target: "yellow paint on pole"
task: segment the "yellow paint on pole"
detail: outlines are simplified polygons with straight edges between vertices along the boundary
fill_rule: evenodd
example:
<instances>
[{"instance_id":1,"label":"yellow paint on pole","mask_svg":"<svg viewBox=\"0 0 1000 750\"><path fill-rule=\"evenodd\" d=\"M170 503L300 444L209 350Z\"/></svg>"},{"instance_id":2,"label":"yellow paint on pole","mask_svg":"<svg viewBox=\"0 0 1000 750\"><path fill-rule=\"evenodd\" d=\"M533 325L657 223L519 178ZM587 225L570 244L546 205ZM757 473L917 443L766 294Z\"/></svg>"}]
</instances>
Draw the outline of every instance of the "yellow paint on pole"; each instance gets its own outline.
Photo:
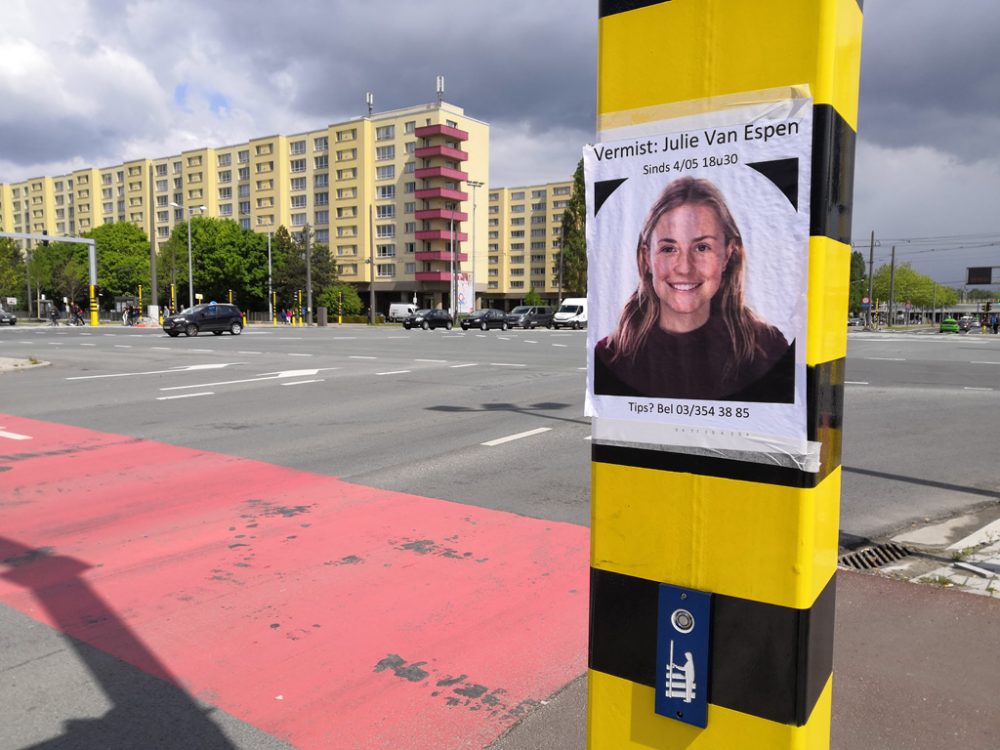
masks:
<instances>
[{"instance_id":1,"label":"yellow paint on pole","mask_svg":"<svg viewBox=\"0 0 1000 750\"><path fill-rule=\"evenodd\" d=\"M861 0L600 0L597 109L598 133L628 133L633 142L613 155L659 152L647 161L667 185L686 167L703 172L712 162L687 163L696 150L666 159L667 144L650 145L658 123L709 122L720 111L805 101L812 109L808 233L802 298L788 303L802 306L804 327L793 344L805 379L802 432L807 436L809 457L776 464L731 450L713 448L711 429L696 428L708 449L604 439L595 416L592 474L591 614L588 728L589 749L696 750L821 750L829 747L832 679L833 622L841 479L840 463L852 192L862 21ZM709 697L704 729L656 712L658 597L661 584L712 594L710 670L696 682ZM617 190L624 179L589 184L588 211ZM635 232L616 249L635 255ZM761 247L759 240L749 262L763 263ZM592 293L596 274L607 271L590 263Z\"/></svg>"}]
</instances>

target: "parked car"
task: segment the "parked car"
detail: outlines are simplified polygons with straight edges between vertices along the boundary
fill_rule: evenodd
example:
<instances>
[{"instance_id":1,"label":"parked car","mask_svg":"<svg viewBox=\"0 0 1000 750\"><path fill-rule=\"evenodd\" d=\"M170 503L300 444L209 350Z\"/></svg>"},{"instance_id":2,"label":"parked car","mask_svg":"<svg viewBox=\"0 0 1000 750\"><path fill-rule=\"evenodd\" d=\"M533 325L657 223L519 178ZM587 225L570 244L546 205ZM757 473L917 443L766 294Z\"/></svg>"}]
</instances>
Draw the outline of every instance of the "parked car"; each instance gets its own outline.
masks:
<instances>
[{"instance_id":1,"label":"parked car","mask_svg":"<svg viewBox=\"0 0 1000 750\"><path fill-rule=\"evenodd\" d=\"M444 327L447 331L451 329L453 325L453 320L448 310L440 309L419 309L403 320L403 327L408 330L412 328L420 328L426 330Z\"/></svg>"},{"instance_id":2,"label":"parked car","mask_svg":"<svg viewBox=\"0 0 1000 750\"><path fill-rule=\"evenodd\" d=\"M568 327L576 329L585 328L587 324L588 316L588 306L586 298L567 298L562 304L553 317L553 324L554 328Z\"/></svg>"},{"instance_id":3,"label":"parked car","mask_svg":"<svg viewBox=\"0 0 1000 750\"><path fill-rule=\"evenodd\" d=\"M12 313L4 310L0 310L0 324L6 324L11 326L15 325L17 321L17 317Z\"/></svg>"},{"instance_id":4,"label":"parked car","mask_svg":"<svg viewBox=\"0 0 1000 750\"><path fill-rule=\"evenodd\" d=\"M966 315L961 317L957 322L959 330L966 333L967 331L981 327L979 321L974 317Z\"/></svg>"},{"instance_id":5,"label":"parked car","mask_svg":"<svg viewBox=\"0 0 1000 750\"><path fill-rule=\"evenodd\" d=\"M848 327L860 327L864 324L861 318L857 316L849 316L848 321Z\"/></svg>"},{"instance_id":6,"label":"parked car","mask_svg":"<svg viewBox=\"0 0 1000 750\"><path fill-rule=\"evenodd\" d=\"M944 318L940 325L939 332L959 332L959 326L957 322L954 318Z\"/></svg>"},{"instance_id":7,"label":"parked car","mask_svg":"<svg viewBox=\"0 0 1000 750\"><path fill-rule=\"evenodd\" d=\"M524 305L516 306L507 316L507 322L509 327L521 327L527 329L543 326L552 328L553 308L546 306L533 306Z\"/></svg>"},{"instance_id":8,"label":"parked car","mask_svg":"<svg viewBox=\"0 0 1000 750\"><path fill-rule=\"evenodd\" d=\"M243 320L242 313L236 305L225 303L209 303L199 304L164 318L163 329L169 336L175 337L182 333L188 336L197 336L199 332L210 331L217 336L227 331L233 335L239 335L243 327Z\"/></svg>"},{"instance_id":9,"label":"parked car","mask_svg":"<svg viewBox=\"0 0 1000 750\"><path fill-rule=\"evenodd\" d=\"M464 330L468 330L472 328L478 328L484 331L490 328L498 328L505 331L508 327L506 314L501 310L490 308L486 308L474 312L461 321L461 326Z\"/></svg>"},{"instance_id":10,"label":"parked car","mask_svg":"<svg viewBox=\"0 0 1000 750\"><path fill-rule=\"evenodd\" d=\"M408 303L391 303L387 319L388 322L397 322L405 320L408 317L418 311L415 305Z\"/></svg>"}]
</instances>

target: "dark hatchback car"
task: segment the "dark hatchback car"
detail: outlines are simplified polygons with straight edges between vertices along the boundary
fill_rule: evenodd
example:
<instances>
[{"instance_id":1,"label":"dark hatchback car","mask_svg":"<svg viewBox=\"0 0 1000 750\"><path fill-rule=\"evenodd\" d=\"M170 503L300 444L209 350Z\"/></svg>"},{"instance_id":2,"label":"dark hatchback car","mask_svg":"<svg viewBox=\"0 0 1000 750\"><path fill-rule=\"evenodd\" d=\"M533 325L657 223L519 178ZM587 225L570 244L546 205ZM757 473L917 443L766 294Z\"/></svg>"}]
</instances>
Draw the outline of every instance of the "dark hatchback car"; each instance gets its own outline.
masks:
<instances>
[{"instance_id":1,"label":"dark hatchback car","mask_svg":"<svg viewBox=\"0 0 1000 750\"><path fill-rule=\"evenodd\" d=\"M442 327L448 330L452 329L453 323L450 313L446 310L442 309L436 309L424 310L422 309L415 312L403 320L404 329L420 328L424 330L433 329Z\"/></svg>"},{"instance_id":2,"label":"dark hatchback car","mask_svg":"<svg viewBox=\"0 0 1000 750\"><path fill-rule=\"evenodd\" d=\"M209 331L216 335L220 335L224 332L228 332L234 335L239 335L243 327L243 317L238 307L232 304L222 303L211 303L207 304L199 304L164 318L163 329L171 338L183 333L187 336L194 336L203 331Z\"/></svg>"},{"instance_id":3,"label":"dark hatchback car","mask_svg":"<svg viewBox=\"0 0 1000 750\"><path fill-rule=\"evenodd\" d=\"M500 310L491 308L477 310L471 314L460 323L463 330L468 330L474 328L478 328L484 331L490 328L498 328L505 331L509 326L507 320L506 313Z\"/></svg>"},{"instance_id":4,"label":"dark hatchback car","mask_svg":"<svg viewBox=\"0 0 1000 750\"><path fill-rule=\"evenodd\" d=\"M12 326L16 324L18 318L14 314L4 310L0 310L0 324L4 324Z\"/></svg>"},{"instance_id":5,"label":"dark hatchback car","mask_svg":"<svg viewBox=\"0 0 1000 750\"><path fill-rule=\"evenodd\" d=\"M507 314L507 322L510 327L521 327L525 329L530 329L543 326L548 328L552 328L552 321L554 312L552 307L546 306L530 306L522 305L514 308L511 312Z\"/></svg>"}]
</instances>

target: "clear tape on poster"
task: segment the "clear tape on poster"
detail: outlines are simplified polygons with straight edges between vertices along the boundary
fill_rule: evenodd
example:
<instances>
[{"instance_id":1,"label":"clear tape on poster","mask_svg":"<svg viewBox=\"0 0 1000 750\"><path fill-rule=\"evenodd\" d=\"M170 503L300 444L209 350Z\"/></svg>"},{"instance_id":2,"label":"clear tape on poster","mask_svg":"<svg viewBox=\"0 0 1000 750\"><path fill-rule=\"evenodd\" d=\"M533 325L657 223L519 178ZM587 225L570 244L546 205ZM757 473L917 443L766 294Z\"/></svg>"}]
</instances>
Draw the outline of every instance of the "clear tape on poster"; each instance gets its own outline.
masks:
<instances>
[{"instance_id":1,"label":"clear tape on poster","mask_svg":"<svg viewBox=\"0 0 1000 750\"><path fill-rule=\"evenodd\" d=\"M803 444L778 437L732 432L724 430L694 428L660 423L640 424L630 421L594 417L592 421L592 443L703 456L786 467L817 474L821 469L820 455L822 444L816 441L807 441Z\"/></svg>"}]
</instances>

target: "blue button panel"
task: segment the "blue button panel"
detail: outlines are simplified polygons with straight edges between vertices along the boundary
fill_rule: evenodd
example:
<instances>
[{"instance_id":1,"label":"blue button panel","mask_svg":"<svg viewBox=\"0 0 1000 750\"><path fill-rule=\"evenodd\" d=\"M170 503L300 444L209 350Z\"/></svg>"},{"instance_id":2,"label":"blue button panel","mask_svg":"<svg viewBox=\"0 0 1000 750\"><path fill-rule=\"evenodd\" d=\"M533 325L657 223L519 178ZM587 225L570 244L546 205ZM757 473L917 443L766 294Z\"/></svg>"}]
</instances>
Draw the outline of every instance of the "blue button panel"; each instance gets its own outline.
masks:
<instances>
[{"instance_id":1,"label":"blue button panel","mask_svg":"<svg viewBox=\"0 0 1000 750\"><path fill-rule=\"evenodd\" d=\"M660 715L703 728L707 726L711 602L712 594L661 583L659 590L656 661L656 685L655 712Z\"/></svg>"}]
</instances>

